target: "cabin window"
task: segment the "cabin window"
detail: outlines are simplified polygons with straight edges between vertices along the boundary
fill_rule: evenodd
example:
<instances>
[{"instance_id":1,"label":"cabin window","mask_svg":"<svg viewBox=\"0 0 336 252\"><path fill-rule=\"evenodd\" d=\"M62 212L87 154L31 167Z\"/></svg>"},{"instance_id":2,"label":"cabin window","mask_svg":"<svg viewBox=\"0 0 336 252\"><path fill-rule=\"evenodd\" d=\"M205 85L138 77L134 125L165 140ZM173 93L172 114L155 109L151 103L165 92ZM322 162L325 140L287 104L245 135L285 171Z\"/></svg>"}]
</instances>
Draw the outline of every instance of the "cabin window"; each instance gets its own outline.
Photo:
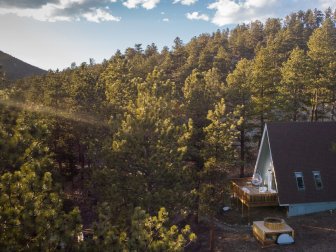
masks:
<instances>
[{"instance_id":1,"label":"cabin window","mask_svg":"<svg viewBox=\"0 0 336 252\"><path fill-rule=\"evenodd\" d=\"M305 190L304 180L303 177L303 173L301 172L295 172L295 176L297 184L298 190Z\"/></svg>"},{"instance_id":2,"label":"cabin window","mask_svg":"<svg viewBox=\"0 0 336 252\"><path fill-rule=\"evenodd\" d=\"M313 171L313 175L315 183L316 189L319 190L323 188L323 186L321 176L319 171Z\"/></svg>"}]
</instances>

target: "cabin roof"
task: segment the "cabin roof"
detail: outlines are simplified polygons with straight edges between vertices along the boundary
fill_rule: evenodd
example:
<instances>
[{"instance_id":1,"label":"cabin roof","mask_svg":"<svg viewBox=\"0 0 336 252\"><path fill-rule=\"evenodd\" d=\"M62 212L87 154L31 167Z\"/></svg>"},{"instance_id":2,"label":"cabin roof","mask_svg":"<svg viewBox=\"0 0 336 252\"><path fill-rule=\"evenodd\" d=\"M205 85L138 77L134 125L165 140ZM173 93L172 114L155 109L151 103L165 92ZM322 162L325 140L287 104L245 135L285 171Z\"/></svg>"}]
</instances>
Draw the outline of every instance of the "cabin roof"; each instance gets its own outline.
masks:
<instances>
[{"instance_id":1,"label":"cabin roof","mask_svg":"<svg viewBox=\"0 0 336 252\"><path fill-rule=\"evenodd\" d=\"M289 123L268 123L264 129L267 130L269 139L279 198L280 205L315 202L325 202L336 201L336 152L333 148L333 144L336 144L336 122L291 122ZM297 185L294 172L302 172L305 186L305 190L299 191ZM316 189L315 183L313 175L313 171L320 171L323 187L321 190Z\"/></svg>"}]
</instances>

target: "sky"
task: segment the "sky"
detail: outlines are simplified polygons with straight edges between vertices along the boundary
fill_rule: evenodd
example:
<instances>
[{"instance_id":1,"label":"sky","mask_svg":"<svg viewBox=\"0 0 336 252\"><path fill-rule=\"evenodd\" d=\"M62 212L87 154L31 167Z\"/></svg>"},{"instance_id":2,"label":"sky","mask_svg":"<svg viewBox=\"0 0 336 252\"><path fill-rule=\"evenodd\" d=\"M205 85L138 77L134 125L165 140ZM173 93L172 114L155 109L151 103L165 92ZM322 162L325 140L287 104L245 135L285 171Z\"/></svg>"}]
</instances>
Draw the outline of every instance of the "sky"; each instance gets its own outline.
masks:
<instances>
[{"instance_id":1,"label":"sky","mask_svg":"<svg viewBox=\"0 0 336 252\"><path fill-rule=\"evenodd\" d=\"M259 20L264 21L269 17L283 18L289 13L310 8L324 10L329 7L336 8L336 0L0 0L0 50L31 64L47 70L63 69L68 67L74 62L78 65L83 62L88 62L91 57L98 63L104 59L108 59L119 49L123 52L127 47L132 47L136 44L142 44L144 49L148 44L155 43L160 50L163 46L171 47L174 39L178 36L186 43L193 37L205 33L210 33L220 29L231 28L238 24Z\"/></svg>"}]
</instances>

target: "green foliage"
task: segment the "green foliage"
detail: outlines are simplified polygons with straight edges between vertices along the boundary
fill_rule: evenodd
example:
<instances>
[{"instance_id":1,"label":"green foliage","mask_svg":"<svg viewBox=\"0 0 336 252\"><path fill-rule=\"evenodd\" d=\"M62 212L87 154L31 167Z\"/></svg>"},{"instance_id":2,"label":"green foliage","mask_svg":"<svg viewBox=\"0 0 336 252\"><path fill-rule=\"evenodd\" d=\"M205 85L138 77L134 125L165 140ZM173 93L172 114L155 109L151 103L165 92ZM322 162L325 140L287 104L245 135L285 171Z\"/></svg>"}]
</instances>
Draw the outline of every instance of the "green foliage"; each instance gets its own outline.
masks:
<instances>
[{"instance_id":1,"label":"green foliage","mask_svg":"<svg viewBox=\"0 0 336 252\"><path fill-rule=\"evenodd\" d=\"M229 102L232 107L240 106L240 116L244 119L242 123L237 127L240 132L239 138L240 144L240 176L243 177L244 175L245 164L247 161L247 157L251 148L247 144L252 141L250 136L255 127L254 123L255 119L255 109L254 105L252 101L253 89L253 79L251 73L253 69L253 61L245 59L243 59L238 62L234 71L228 75L226 80L227 82L226 98Z\"/></svg>"},{"instance_id":2,"label":"green foliage","mask_svg":"<svg viewBox=\"0 0 336 252\"><path fill-rule=\"evenodd\" d=\"M218 69L221 76L221 80L224 80L224 78L228 73L230 69L230 55L227 50L226 51L224 47L220 47L217 52L216 56L215 56L213 64L213 68Z\"/></svg>"},{"instance_id":3,"label":"green foliage","mask_svg":"<svg viewBox=\"0 0 336 252\"><path fill-rule=\"evenodd\" d=\"M275 92L277 84L280 82L280 76L279 65L280 63L277 59L278 56L273 49L272 46L260 48L253 62L252 77L252 100L254 112L258 117L260 128L260 134L261 134L265 120L271 120L273 117L275 97L276 92Z\"/></svg>"},{"instance_id":4,"label":"green foliage","mask_svg":"<svg viewBox=\"0 0 336 252\"><path fill-rule=\"evenodd\" d=\"M228 89L227 91L228 99L235 105L243 105L246 112L247 109L251 110L251 106L252 84L252 78L251 74L252 68L252 62L246 59L243 59L238 62L234 71L228 75L227 80Z\"/></svg>"},{"instance_id":5,"label":"green foliage","mask_svg":"<svg viewBox=\"0 0 336 252\"><path fill-rule=\"evenodd\" d=\"M291 120L295 121L300 120L303 116L307 116L307 110L309 103L309 97L308 93L310 89L311 85L310 81L311 77L310 69L311 69L309 60L304 51L296 47L291 53L289 58L283 65L281 69L282 79L280 85L278 85L277 89L279 93L279 98L278 105L281 106L282 111L284 112L283 115L287 120Z\"/></svg>"},{"instance_id":6,"label":"green foliage","mask_svg":"<svg viewBox=\"0 0 336 252\"><path fill-rule=\"evenodd\" d=\"M8 172L2 175L0 179L0 247L6 251L38 250L49 251L54 251L61 246L68 249L74 248L77 236L81 230L81 223L79 211L76 207L71 213L65 213L62 209L62 201L59 195L53 188L51 174L47 172L40 176L28 165L24 165L20 170L13 173Z\"/></svg>"},{"instance_id":7,"label":"green foliage","mask_svg":"<svg viewBox=\"0 0 336 252\"><path fill-rule=\"evenodd\" d=\"M113 138L112 148L116 161L115 166L121 176L120 180L125 184L120 187L126 186L125 190L129 192L125 197L130 197L128 202L148 208L148 207L155 208L164 205L169 208L173 207L175 201L179 195L178 187L182 184L178 167L180 155L176 143L180 133L179 127L175 126L171 118L171 104L166 101L162 98L156 98L147 93L143 93L138 97L136 104L132 104L127 109L131 112L126 113L120 128Z\"/></svg>"},{"instance_id":8,"label":"green foliage","mask_svg":"<svg viewBox=\"0 0 336 252\"><path fill-rule=\"evenodd\" d=\"M312 61L313 68L312 75L313 75L312 80L313 87L312 88L312 111L311 120L317 120L320 118L325 118L328 112L325 105L328 103L334 104L336 88L335 84L336 80L336 64L335 60L336 54L336 32L335 23L331 21L328 17L324 22L322 26L314 31L308 42L308 49L309 47L308 55ZM333 104L332 107L331 113L333 120L335 112L335 107Z\"/></svg>"},{"instance_id":9,"label":"green foliage","mask_svg":"<svg viewBox=\"0 0 336 252\"><path fill-rule=\"evenodd\" d=\"M196 239L196 235L192 233L188 225L181 229L174 225L172 226L168 226L168 212L163 208L161 208L156 216L150 216L143 210L139 207L136 207L130 220L130 227L127 231L123 231L118 228L118 226L113 225L114 217L111 213L111 211L107 204L103 204L100 209L99 214L99 220L96 224L95 222L92 249L103 251L147 251L151 252L162 251L184 251L184 249L188 244Z\"/></svg>"},{"instance_id":10,"label":"green foliage","mask_svg":"<svg viewBox=\"0 0 336 252\"><path fill-rule=\"evenodd\" d=\"M238 119L236 118L239 114L238 108L234 113L227 113L224 99L221 99L215 106L214 110L209 110L207 117L210 122L208 126L203 128L204 134L204 147L202 151L202 155L204 160L204 167L200 174L199 201L199 210L201 215L209 217L211 223L210 238L210 251L214 249L214 216L218 213L220 208L225 203L226 183L226 176L230 168L235 162L236 158L234 144L237 138L238 133L237 129L237 125L241 124L242 118Z\"/></svg>"},{"instance_id":11,"label":"green foliage","mask_svg":"<svg viewBox=\"0 0 336 252\"><path fill-rule=\"evenodd\" d=\"M102 72L101 78L105 86L107 99L112 106L113 110L121 109L127 106L129 102L134 99L137 95L136 90L135 80L132 80L131 70L128 65L127 60L121 58L117 58L111 62L103 73Z\"/></svg>"},{"instance_id":12,"label":"green foliage","mask_svg":"<svg viewBox=\"0 0 336 252\"><path fill-rule=\"evenodd\" d=\"M239 115L239 108L233 113L227 113L224 99L222 99L215 105L215 109L209 111L207 117L210 122L208 126L203 129L205 134L204 143L204 148L202 152L202 155L205 161L204 168L201 174L201 180L202 182L200 192L201 204L200 202L201 211L207 215L214 216L223 202L225 189L226 189L225 176L234 163L236 158L234 144L238 136L237 126L242 123L242 118L237 119L237 115Z\"/></svg>"},{"instance_id":13,"label":"green foliage","mask_svg":"<svg viewBox=\"0 0 336 252\"><path fill-rule=\"evenodd\" d=\"M188 117L192 119L194 123L197 128L201 128L207 124L206 116L209 109L213 108L214 104L219 98L223 96L223 85L221 81L221 77L217 69L211 69L206 72L202 73L195 69L190 76L186 79L185 84L183 88L183 92L186 104L186 113Z\"/></svg>"},{"instance_id":14,"label":"green foliage","mask_svg":"<svg viewBox=\"0 0 336 252\"><path fill-rule=\"evenodd\" d=\"M79 247L72 240L79 229L78 212L64 213L61 202L65 196L51 184L50 174L65 190L69 205L80 206L87 225L95 220L94 205L100 206L92 243L82 243L80 248L90 251L92 245L107 251L112 244L116 251L167 251L181 250L190 239L175 227L168 228L166 211L161 210L158 216L150 217L140 207L151 213L163 206L175 217L206 215L212 220L225 199L226 177L237 173L236 169L240 164L240 176L244 176L244 167L253 165L264 122L271 121L335 120L336 106L336 45L335 18L331 11L308 10L290 14L283 20L271 18L264 23L258 21L239 25L231 30L218 30L211 34L202 34L185 44L180 38L175 38L172 50L165 46L160 53L154 43L144 48L140 43L122 53L118 51L109 59L98 65L91 59L89 64L72 65L64 71L50 71L45 75L22 79L14 83L2 81L0 91L0 174L9 181L2 179L1 190L6 190L1 199L4 206L1 218L8 218L1 225L1 243L10 250L30 249L53 250L63 242L71 251ZM9 220L25 223L18 226L6 226ZM13 195L14 207L5 195Z\"/></svg>"},{"instance_id":15,"label":"green foliage","mask_svg":"<svg viewBox=\"0 0 336 252\"><path fill-rule=\"evenodd\" d=\"M185 191L187 177L183 177L185 172L181 167L181 160L183 147L178 143L180 138L184 133L184 128L176 124L174 116L180 108L176 100L176 95L173 83L163 80L161 72L154 70L152 74L148 75L146 81L138 84L138 95L134 103L130 102L127 106L119 127L115 133L112 140L110 157L114 164L95 172L96 181L105 181L94 187L100 200L109 202L112 210L117 217L119 213L118 221L122 224L135 206L140 206L146 209L153 210L161 206L165 206L170 210L174 209L175 214L185 208L184 201L177 203L179 199L188 197L188 190Z\"/></svg>"},{"instance_id":16,"label":"green foliage","mask_svg":"<svg viewBox=\"0 0 336 252\"><path fill-rule=\"evenodd\" d=\"M45 167L51 164L49 149L41 140L48 131L43 123L40 122L32 125L31 122L35 116L26 114L18 115L16 111L2 107L0 110L2 116L0 120L0 175L7 171L14 171L19 170L22 165L27 164L33 164L37 172L44 172Z\"/></svg>"},{"instance_id":17,"label":"green foliage","mask_svg":"<svg viewBox=\"0 0 336 252\"><path fill-rule=\"evenodd\" d=\"M253 69L252 61L245 59L243 59L238 62L234 71L228 75L227 80L226 78L227 86L226 95L227 99L232 107L241 106L241 115L244 119L244 127L247 127L247 123L251 123L253 119L253 112L255 108L252 103L253 85L251 73Z\"/></svg>"}]
</instances>

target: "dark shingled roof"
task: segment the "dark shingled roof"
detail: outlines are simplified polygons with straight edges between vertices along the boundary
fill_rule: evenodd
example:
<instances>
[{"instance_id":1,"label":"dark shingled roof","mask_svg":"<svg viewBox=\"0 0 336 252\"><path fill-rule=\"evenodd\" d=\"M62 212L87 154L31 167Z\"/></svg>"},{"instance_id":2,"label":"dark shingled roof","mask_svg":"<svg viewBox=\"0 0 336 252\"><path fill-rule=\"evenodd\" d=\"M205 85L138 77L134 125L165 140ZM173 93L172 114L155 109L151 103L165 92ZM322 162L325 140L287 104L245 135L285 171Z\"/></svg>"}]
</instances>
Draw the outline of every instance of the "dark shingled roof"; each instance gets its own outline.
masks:
<instances>
[{"instance_id":1,"label":"dark shingled roof","mask_svg":"<svg viewBox=\"0 0 336 252\"><path fill-rule=\"evenodd\" d=\"M280 205L300 203L336 201L336 152L332 150L334 144L336 144L336 122L293 122L289 123L268 123L267 127L277 186ZM305 191L298 191L295 177L294 172L302 172L304 177ZM323 187L321 190L317 190L315 184L312 171L320 171Z\"/></svg>"}]
</instances>

